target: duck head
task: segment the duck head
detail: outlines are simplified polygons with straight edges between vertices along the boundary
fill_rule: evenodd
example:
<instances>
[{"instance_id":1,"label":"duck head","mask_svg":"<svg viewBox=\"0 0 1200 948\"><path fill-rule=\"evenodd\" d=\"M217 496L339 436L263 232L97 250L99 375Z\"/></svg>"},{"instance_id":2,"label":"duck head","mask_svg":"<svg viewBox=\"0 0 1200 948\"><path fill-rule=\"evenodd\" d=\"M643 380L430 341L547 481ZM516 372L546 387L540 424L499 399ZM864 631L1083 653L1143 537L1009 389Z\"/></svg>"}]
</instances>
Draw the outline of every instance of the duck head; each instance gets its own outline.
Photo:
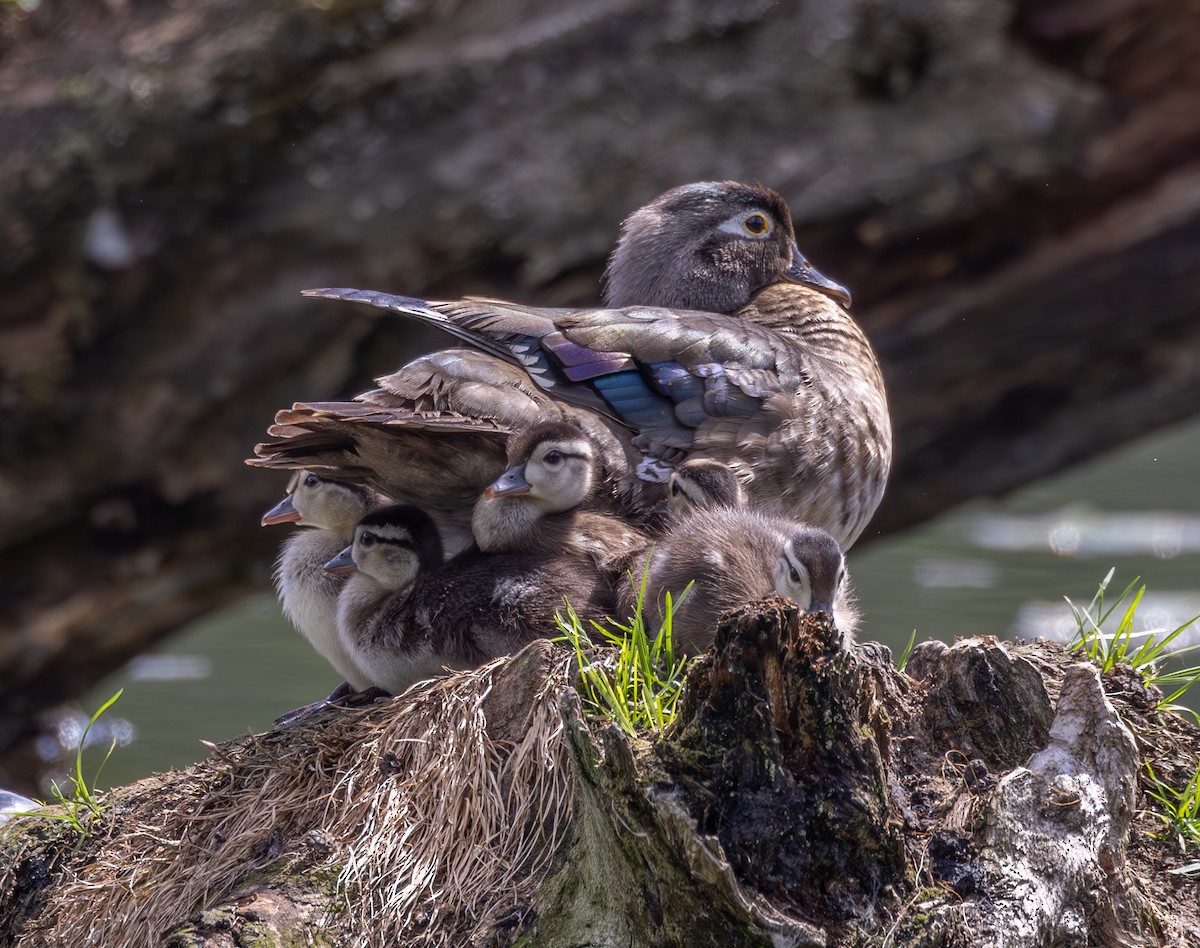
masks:
<instances>
[{"instance_id":1,"label":"duck head","mask_svg":"<svg viewBox=\"0 0 1200 948\"><path fill-rule=\"evenodd\" d=\"M558 513L578 506L591 496L596 486L597 448L590 438L575 426L557 421L535 426L511 438L508 447L509 468L484 491L484 503L500 498L524 497L543 514Z\"/></svg>"},{"instance_id":2,"label":"duck head","mask_svg":"<svg viewBox=\"0 0 1200 948\"><path fill-rule=\"evenodd\" d=\"M290 479L285 497L262 516L261 522L263 526L291 522L325 529L349 531L376 502L376 497L368 488L344 481L327 478L305 470L299 470Z\"/></svg>"},{"instance_id":3,"label":"duck head","mask_svg":"<svg viewBox=\"0 0 1200 948\"><path fill-rule=\"evenodd\" d=\"M411 505L391 505L366 514L355 528L353 543L327 562L323 568L328 572L350 572L356 570L373 579L387 590L398 590L411 586L421 571L437 567L443 562L443 548L438 530L431 518L418 508Z\"/></svg>"},{"instance_id":4,"label":"duck head","mask_svg":"<svg viewBox=\"0 0 1200 948\"><path fill-rule=\"evenodd\" d=\"M793 600L805 612L823 611L833 615L834 604L846 581L846 569L843 551L834 538L821 529L805 526L788 535L774 570L774 588L779 595Z\"/></svg>"},{"instance_id":5,"label":"duck head","mask_svg":"<svg viewBox=\"0 0 1200 948\"><path fill-rule=\"evenodd\" d=\"M740 482L728 465L711 459L700 458L686 461L676 466L670 476L667 506L670 519L676 521L694 510L722 507L737 508L744 506L746 497Z\"/></svg>"},{"instance_id":6,"label":"duck head","mask_svg":"<svg viewBox=\"0 0 1200 948\"><path fill-rule=\"evenodd\" d=\"M605 304L614 307L637 305L731 313L747 304L760 289L778 282L795 282L813 287L849 307L849 291L814 269L797 247L789 209L781 196L771 189L726 181L694 183L671 189L629 216L621 226L619 239L609 259L604 278Z\"/></svg>"}]
</instances>

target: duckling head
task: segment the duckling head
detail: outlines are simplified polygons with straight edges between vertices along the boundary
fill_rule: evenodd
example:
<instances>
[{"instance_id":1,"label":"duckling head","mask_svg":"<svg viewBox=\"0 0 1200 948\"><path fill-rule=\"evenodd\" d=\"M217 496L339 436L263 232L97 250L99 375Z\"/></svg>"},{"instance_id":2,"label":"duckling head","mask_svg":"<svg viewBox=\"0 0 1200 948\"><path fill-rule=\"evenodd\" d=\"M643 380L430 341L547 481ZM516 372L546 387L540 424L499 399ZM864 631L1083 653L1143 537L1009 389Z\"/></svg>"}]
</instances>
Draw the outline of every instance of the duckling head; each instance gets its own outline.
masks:
<instances>
[{"instance_id":1,"label":"duckling head","mask_svg":"<svg viewBox=\"0 0 1200 948\"><path fill-rule=\"evenodd\" d=\"M848 291L816 270L797 248L789 209L781 196L771 189L728 181L694 183L671 189L629 216L621 226L619 239L609 259L604 276L604 299L612 307L639 305L731 313L747 304L758 290L780 281L810 285L847 306L851 303Z\"/></svg>"},{"instance_id":2,"label":"duckling head","mask_svg":"<svg viewBox=\"0 0 1200 948\"><path fill-rule=\"evenodd\" d=\"M410 587L422 571L439 566L443 560L443 548L437 527L425 512L411 505L391 505L372 512L363 517L355 528L353 543L324 565L327 572L346 572L356 570L373 579L387 590L398 590Z\"/></svg>"},{"instance_id":3,"label":"duckling head","mask_svg":"<svg viewBox=\"0 0 1200 948\"><path fill-rule=\"evenodd\" d=\"M523 502L535 507L543 514L557 513L577 507L590 497L596 488L597 448L590 438L575 426L558 421L535 426L511 439L508 450L510 466L484 493L482 503L492 502L497 498L526 498Z\"/></svg>"},{"instance_id":4,"label":"duckling head","mask_svg":"<svg viewBox=\"0 0 1200 948\"><path fill-rule=\"evenodd\" d=\"M289 481L286 497L262 516L261 525L295 522L302 526L309 526L347 533L377 501L371 490L360 485L321 476L307 470L298 470Z\"/></svg>"},{"instance_id":5,"label":"duckling head","mask_svg":"<svg viewBox=\"0 0 1200 948\"><path fill-rule=\"evenodd\" d=\"M843 551L834 538L823 530L805 525L787 537L774 571L774 586L777 593L796 602L799 607L807 612L825 611L833 615L834 605L846 582L846 569Z\"/></svg>"},{"instance_id":6,"label":"duckling head","mask_svg":"<svg viewBox=\"0 0 1200 948\"><path fill-rule=\"evenodd\" d=\"M696 510L718 508L739 508L744 506L746 499L745 493L738 478L726 464L710 459L699 458L685 461L675 467L670 476L668 502L668 513L671 520L676 521Z\"/></svg>"}]
</instances>

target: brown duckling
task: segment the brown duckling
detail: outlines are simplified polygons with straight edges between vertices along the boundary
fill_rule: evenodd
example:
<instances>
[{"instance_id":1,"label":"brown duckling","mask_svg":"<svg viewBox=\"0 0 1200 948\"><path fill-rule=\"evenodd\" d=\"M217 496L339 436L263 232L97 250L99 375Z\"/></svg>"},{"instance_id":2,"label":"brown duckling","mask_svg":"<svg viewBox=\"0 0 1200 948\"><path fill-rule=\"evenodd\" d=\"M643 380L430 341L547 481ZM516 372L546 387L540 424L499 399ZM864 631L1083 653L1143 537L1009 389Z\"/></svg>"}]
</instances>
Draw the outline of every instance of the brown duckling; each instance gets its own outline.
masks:
<instances>
[{"instance_id":1,"label":"brown duckling","mask_svg":"<svg viewBox=\"0 0 1200 948\"><path fill-rule=\"evenodd\" d=\"M543 555L586 554L604 569L618 568L632 555L644 549L649 541L647 536L616 513L613 480L623 468L623 456L610 465L602 458L601 447L580 428L565 422L545 422L510 437L508 449L509 468L487 488L475 506L471 528L481 552L522 552Z\"/></svg>"},{"instance_id":2,"label":"brown duckling","mask_svg":"<svg viewBox=\"0 0 1200 948\"><path fill-rule=\"evenodd\" d=\"M541 556L527 553L495 554L467 551L443 563L436 525L426 513L410 505L392 505L368 513L356 528L353 544L327 564L332 570L353 570L340 596L338 622L342 644L373 685L396 694L417 681L442 674L443 668L470 668L516 650L533 639L557 635L554 613L562 610L565 596L582 616L601 617L612 612L615 604L611 586L586 556Z\"/></svg>"},{"instance_id":3,"label":"brown duckling","mask_svg":"<svg viewBox=\"0 0 1200 948\"><path fill-rule=\"evenodd\" d=\"M676 523L694 511L721 507L740 508L746 506L746 495L737 477L728 465L711 459L698 458L686 461L676 466L669 479L667 507L669 520Z\"/></svg>"},{"instance_id":4,"label":"brown duckling","mask_svg":"<svg viewBox=\"0 0 1200 948\"><path fill-rule=\"evenodd\" d=\"M842 549L829 533L819 528L745 509L717 507L691 512L656 546L647 563L646 607L654 619L661 621L665 592L670 591L677 606L673 618L673 637L677 651L688 654L699 654L711 645L721 614L773 593L792 600L805 612L829 612L847 645L851 643L857 623ZM695 582L690 592L680 600L689 582Z\"/></svg>"}]
</instances>

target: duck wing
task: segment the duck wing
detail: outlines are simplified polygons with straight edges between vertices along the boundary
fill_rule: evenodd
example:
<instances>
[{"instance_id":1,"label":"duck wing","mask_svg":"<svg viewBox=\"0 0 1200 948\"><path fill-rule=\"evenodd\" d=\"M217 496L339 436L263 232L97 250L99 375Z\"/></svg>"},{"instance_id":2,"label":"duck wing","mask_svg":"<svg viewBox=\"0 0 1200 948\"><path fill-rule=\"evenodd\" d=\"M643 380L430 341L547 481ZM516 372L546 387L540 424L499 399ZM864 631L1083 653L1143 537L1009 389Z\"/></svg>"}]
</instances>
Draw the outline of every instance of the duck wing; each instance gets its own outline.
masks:
<instances>
[{"instance_id":1,"label":"duck wing","mask_svg":"<svg viewBox=\"0 0 1200 948\"><path fill-rule=\"evenodd\" d=\"M633 443L651 458L674 461L691 451L698 429L724 417L754 417L774 396L792 396L810 381L805 354L785 334L735 316L646 307L577 310L536 308L495 300L471 298L449 302L433 302L378 292L349 289L305 290L307 296L360 302L410 316L441 329L497 359L522 369L536 385L554 398L602 414L637 433Z\"/></svg>"},{"instance_id":2,"label":"duck wing","mask_svg":"<svg viewBox=\"0 0 1200 948\"><path fill-rule=\"evenodd\" d=\"M568 421L580 426L604 448L605 478L617 485L640 456L629 444L631 433L620 428L621 438L596 413L565 404L535 384L522 368L477 349L455 348L417 357L392 374L376 379L379 387L356 396L353 401L303 402L278 412L268 433L279 440L256 445L256 456L246 462L252 466L291 469L312 468L336 476L364 481L392 498L422 505L470 506L507 466L505 448L509 433L548 421Z\"/></svg>"}]
</instances>

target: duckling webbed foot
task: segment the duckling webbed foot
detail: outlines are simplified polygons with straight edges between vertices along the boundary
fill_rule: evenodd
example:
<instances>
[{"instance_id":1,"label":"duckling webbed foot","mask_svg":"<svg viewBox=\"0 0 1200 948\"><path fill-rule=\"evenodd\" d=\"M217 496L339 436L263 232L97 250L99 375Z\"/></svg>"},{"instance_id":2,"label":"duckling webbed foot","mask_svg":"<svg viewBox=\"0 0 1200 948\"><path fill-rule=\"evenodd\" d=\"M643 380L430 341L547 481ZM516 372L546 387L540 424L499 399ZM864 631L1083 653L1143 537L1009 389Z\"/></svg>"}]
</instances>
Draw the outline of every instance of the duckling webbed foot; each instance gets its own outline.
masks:
<instances>
[{"instance_id":1,"label":"duckling webbed foot","mask_svg":"<svg viewBox=\"0 0 1200 948\"><path fill-rule=\"evenodd\" d=\"M361 691L355 692L347 685L347 691L339 695L331 694L327 700L328 705L343 707L360 707L372 703L378 699L392 697L391 693L383 689L373 686L366 688Z\"/></svg>"},{"instance_id":2,"label":"duckling webbed foot","mask_svg":"<svg viewBox=\"0 0 1200 948\"><path fill-rule=\"evenodd\" d=\"M336 703L350 695L354 694L355 690L348 681L344 681L337 685L324 700L325 703L332 704Z\"/></svg>"},{"instance_id":3,"label":"duckling webbed foot","mask_svg":"<svg viewBox=\"0 0 1200 948\"><path fill-rule=\"evenodd\" d=\"M274 719L275 726L280 728L287 727L302 719L311 715L329 706L328 699L321 700L296 708L279 716Z\"/></svg>"},{"instance_id":4,"label":"duckling webbed foot","mask_svg":"<svg viewBox=\"0 0 1200 948\"><path fill-rule=\"evenodd\" d=\"M343 681L325 698L292 710L276 718L274 722L277 727L286 727L310 715L330 707L353 707L365 705L379 697L388 696L388 693L372 686L358 693L348 682Z\"/></svg>"}]
</instances>

